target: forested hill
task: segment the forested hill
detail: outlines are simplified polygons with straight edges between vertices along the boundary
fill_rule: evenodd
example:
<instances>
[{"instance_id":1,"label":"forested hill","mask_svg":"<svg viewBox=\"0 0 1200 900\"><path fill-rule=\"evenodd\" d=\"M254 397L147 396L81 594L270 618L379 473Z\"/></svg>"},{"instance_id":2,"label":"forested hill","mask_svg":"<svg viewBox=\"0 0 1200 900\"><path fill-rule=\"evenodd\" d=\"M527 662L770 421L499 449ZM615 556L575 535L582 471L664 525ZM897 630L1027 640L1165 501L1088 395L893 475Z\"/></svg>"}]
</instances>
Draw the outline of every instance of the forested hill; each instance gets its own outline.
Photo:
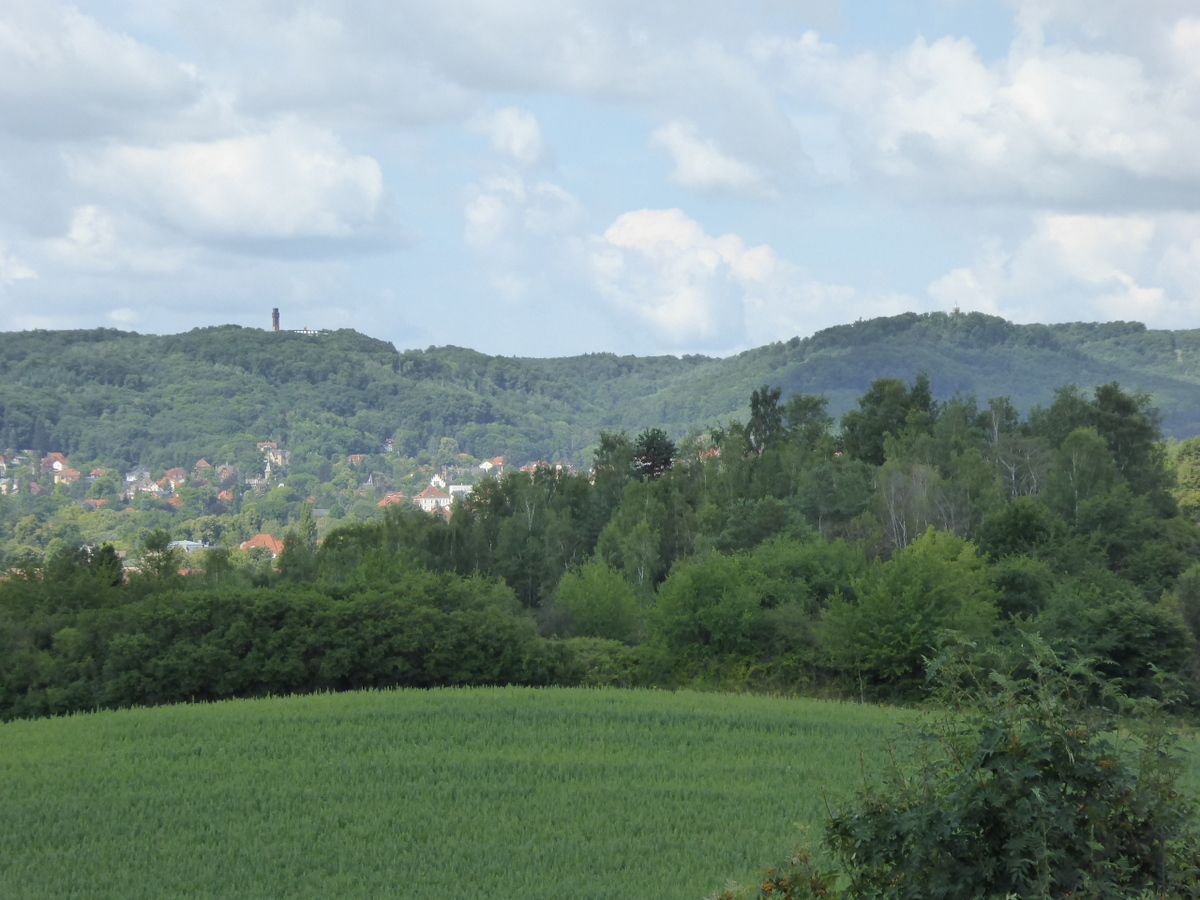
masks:
<instances>
[{"instance_id":1,"label":"forested hill","mask_svg":"<svg viewBox=\"0 0 1200 900\"><path fill-rule=\"evenodd\" d=\"M257 458L256 441L281 440L293 452L336 455L377 452L386 438L407 455L444 450L444 437L478 459L504 454L517 463L540 458L586 463L600 431L661 426L676 435L747 414L744 406L753 388L765 383L782 387L785 397L799 391L828 395L830 412L840 416L879 377L909 378L926 370L935 395L1009 396L1021 411L1050 401L1054 388L1072 381L1086 388L1115 380L1127 389L1149 391L1164 415L1164 432L1181 438L1200 432L1200 331L1153 331L1137 323L1017 325L986 315L933 313L862 321L720 359L698 356L630 357L602 354L550 359L497 358L454 346L397 352L392 345L345 329L313 336L220 325L171 336L138 335L109 329L0 334L0 447L39 449L154 466Z\"/></svg>"}]
</instances>

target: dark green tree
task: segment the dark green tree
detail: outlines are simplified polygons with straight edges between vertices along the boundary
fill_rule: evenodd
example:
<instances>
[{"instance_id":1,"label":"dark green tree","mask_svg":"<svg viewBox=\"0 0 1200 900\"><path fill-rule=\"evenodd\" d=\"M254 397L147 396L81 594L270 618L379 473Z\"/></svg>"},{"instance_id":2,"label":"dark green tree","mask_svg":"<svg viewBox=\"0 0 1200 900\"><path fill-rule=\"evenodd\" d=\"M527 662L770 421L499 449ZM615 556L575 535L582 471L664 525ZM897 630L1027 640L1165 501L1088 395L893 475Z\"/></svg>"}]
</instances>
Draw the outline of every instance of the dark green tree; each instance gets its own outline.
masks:
<instances>
[{"instance_id":1,"label":"dark green tree","mask_svg":"<svg viewBox=\"0 0 1200 900\"><path fill-rule=\"evenodd\" d=\"M661 428L649 428L642 432L637 438L633 448L633 464L636 475L641 479L655 479L671 469L678 451L674 443Z\"/></svg>"}]
</instances>

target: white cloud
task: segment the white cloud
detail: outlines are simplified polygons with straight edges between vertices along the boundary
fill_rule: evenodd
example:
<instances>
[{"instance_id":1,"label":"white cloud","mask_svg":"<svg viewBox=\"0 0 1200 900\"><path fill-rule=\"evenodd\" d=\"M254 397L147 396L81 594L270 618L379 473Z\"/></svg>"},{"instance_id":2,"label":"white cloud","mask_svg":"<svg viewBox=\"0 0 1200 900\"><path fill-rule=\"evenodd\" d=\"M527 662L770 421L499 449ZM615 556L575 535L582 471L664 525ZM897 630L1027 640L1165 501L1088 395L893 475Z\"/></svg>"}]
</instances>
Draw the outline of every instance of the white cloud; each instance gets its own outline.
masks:
<instances>
[{"instance_id":1,"label":"white cloud","mask_svg":"<svg viewBox=\"0 0 1200 900\"><path fill-rule=\"evenodd\" d=\"M1194 79L1129 53L1045 43L1027 35L1038 28L1026 23L1026 38L1015 41L1007 57L985 64L973 43L965 38L920 39L890 55L867 53L848 55L811 32L798 39L770 38L757 44L756 57L765 65L782 64L784 82L796 96L821 98L840 110L845 134L860 166L912 198L986 199L997 202L1170 207L1200 198L1200 157L1193 150L1200 138L1200 90ZM1191 20L1162 28L1157 49L1162 56L1191 47Z\"/></svg>"},{"instance_id":2,"label":"white cloud","mask_svg":"<svg viewBox=\"0 0 1200 900\"><path fill-rule=\"evenodd\" d=\"M577 233L584 223L585 213L578 199L556 184L543 181L531 183L517 172L500 172L472 188L465 209L466 222L463 236L469 245L478 249L493 249L503 247L528 236L539 238L555 238Z\"/></svg>"},{"instance_id":3,"label":"white cloud","mask_svg":"<svg viewBox=\"0 0 1200 900\"><path fill-rule=\"evenodd\" d=\"M131 308L122 308L113 309L109 311L107 315L110 320L120 325L125 326L136 324L141 318L140 314Z\"/></svg>"},{"instance_id":4,"label":"white cloud","mask_svg":"<svg viewBox=\"0 0 1200 900\"><path fill-rule=\"evenodd\" d=\"M530 110L507 106L479 119L475 127L488 136L493 150L512 162L525 167L535 166L546 161L548 153L537 118Z\"/></svg>"},{"instance_id":5,"label":"white cloud","mask_svg":"<svg viewBox=\"0 0 1200 900\"><path fill-rule=\"evenodd\" d=\"M67 137L74 138L127 131L147 118L172 113L197 101L200 89L192 74L184 67L126 35L109 30L76 9L50 0L5 0L0 23L0 129L26 137Z\"/></svg>"},{"instance_id":6,"label":"white cloud","mask_svg":"<svg viewBox=\"0 0 1200 900\"><path fill-rule=\"evenodd\" d=\"M184 255L179 249L153 246L155 242L145 227L126 219L121 228L112 212L95 205L85 205L74 210L65 235L46 242L44 250L48 261L56 267L103 272L127 271L141 273L168 273L180 269Z\"/></svg>"},{"instance_id":7,"label":"white cloud","mask_svg":"<svg viewBox=\"0 0 1200 900\"><path fill-rule=\"evenodd\" d=\"M347 239L367 233L380 224L385 209L382 170L373 158L349 153L334 135L287 120L261 133L245 136L151 146L121 145L108 148L94 157L76 157L73 174L82 186L124 204L148 220L162 222L175 231L203 240L266 239Z\"/></svg>"},{"instance_id":8,"label":"white cloud","mask_svg":"<svg viewBox=\"0 0 1200 900\"><path fill-rule=\"evenodd\" d=\"M863 298L853 288L816 282L798 266L780 258L768 244L750 247L735 233L712 238L701 226L678 209L643 209L620 215L604 233L592 240L591 263L598 291L624 313L635 316L659 344L678 349L732 351L752 344L784 339L842 322L852 312L874 315L896 312L912 307L910 299L896 296Z\"/></svg>"},{"instance_id":9,"label":"white cloud","mask_svg":"<svg viewBox=\"0 0 1200 900\"><path fill-rule=\"evenodd\" d=\"M722 152L713 140L700 137L696 125L686 120L675 120L653 131L650 144L667 150L676 166L670 176L671 181L686 187L703 191L723 191L738 194L763 195L769 192L762 176L755 168Z\"/></svg>"},{"instance_id":10,"label":"white cloud","mask_svg":"<svg viewBox=\"0 0 1200 900\"><path fill-rule=\"evenodd\" d=\"M1200 273L1200 218L1176 220L1168 216L1108 216L1046 213L1036 216L1029 233L1008 251L996 241L989 241L971 266L953 270L930 284L929 293L944 309L956 305L966 310L986 311L1019 321L1089 321L1115 319L1135 320L1162 327L1178 327L1181 319L1195 324L1194 305L1200 296L1195 276Z\"/></svg>"},{"instance_id":11,"label":"white cloud","mask_svg":"<svg viewBox=\"0 0 1200 900\"><path fill-rule=\"evenodd\" d=\"M0 286L11 285L17 281L35 278L37 274L34 270L6 252L4 245L0 242Z\"/></svg>"},{"instance_id":12,"label":"white cloud","mask_svg":"<svg viewBox=\"0 0 1200 900\"><path fill-rule=\"evenodd\" d=\"M570 268L575 245L586 226L586 212L578 199L560 186L546 181L529 181L519 171L503 169L470 188L464 209L464 241L486 262L489 282L507 300L527 300L538 286L563 275L562 270Z\"/></svg>"}]
</instances>

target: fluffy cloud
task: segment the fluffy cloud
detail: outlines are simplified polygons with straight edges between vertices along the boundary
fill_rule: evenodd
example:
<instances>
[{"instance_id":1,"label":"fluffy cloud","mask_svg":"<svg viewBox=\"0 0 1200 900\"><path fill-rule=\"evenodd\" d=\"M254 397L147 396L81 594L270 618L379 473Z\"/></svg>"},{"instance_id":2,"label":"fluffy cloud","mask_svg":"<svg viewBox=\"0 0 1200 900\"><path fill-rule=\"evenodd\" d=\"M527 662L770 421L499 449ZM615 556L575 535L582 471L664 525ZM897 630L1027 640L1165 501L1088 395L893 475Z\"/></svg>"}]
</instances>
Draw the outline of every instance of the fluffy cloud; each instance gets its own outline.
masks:
<instances>
[{"instance_id":1,"label":"fluffy cloud","mask_svg":"<svg viewBox=\"0 0 1200 900\"><path fill-rule=\"evenodd\" d=\"M44 247L46 259L56 267L97 272L169 273L181 269L185 255L179 249L154 246L156 240L141 223L126 219L120 227L111 212L94 205L86 205L74 210L65 236L47 241ZM121 234L122 230L137 236L132 240Z\"/></svg>"},{"instance_id":2,"label":"fluffy cloud","mask_svg":"<svg viewBox=\"0 0 1200 900\"><path fill-rule=\"evenodd\" d=\"M527 167L546 162L548 153L537 118L530 110L513 107L505 107L478 119L475 124L476 129L487 135L494 151L513 163Z\"/></svg>"},{"instance_id":3,"label":"fluffy cloud","mask_svg":"<svg viewBox=\"0 0 1200 900\"><path fill-rule=\"evenodd\" d=\"M486 263L490 283L504 298L513 301L528 299L537 287L565 277L563 273L570 269L575 246L585 227L586 213L579 200L561 187L548 181L529 181L519 171L502 169L469 189L464 211L464 240Z\"/></svg>"},{"instance_id":4,"label":"fluffy cloud","mask_svg":"<svg viewBox=\"0 0 1200 900\"><path fill-rule=\"evenodd\" d=\"M162 222L176 232L206 241L307 239L342 240L367 234L380 224L384 213L384 190L381 169L374 159L349 153L333 135L286 120L267 131L253 135L152 146L114 145L93 157L79 156L73 167L77 183L126 206L148 220Z\"/></svg>"},{"instance_id":5,"label":"fluffy cloud","mask_svg":"<svg viewBox=\"0 0 1200 900\"><path fill-rule=\"evenodd\" d=\"M650 4L629 0L566 0L553 4L532 0L498 3L487 0L366 0L352 4L318 0L300 5L282 0L214 0L202 7L173 0L146 1L146 13L181 34L196 60L222 70L221 84L238 97L243 109L264 117L300 111L331 127L423 124L466 119L482 95L525 93L576 97L643 108L660 121L686 116L718 140L725 153L776 169L792 166L799 153L798 135L742 46L758 25L754 9L716 0L665 0ZM806 0L791 9L828 5L828 0ZM231 55L239 61L235 69L227 65Z\"/></svg>"},{"instance_id":6,"label":"fluffy cloud","mask_svg":"<svg viewBox=\"0 0 1200 900\"><path fill-rule=\"evenodd\" d=\"M736 194L763 195L770 193L760 173L753 167L722 152L713 140L701 138L695 125L685 120L674 120L653 132L651 144L667 150L676 165L670 177L672 181L683 186L704 191L722 191Z\"/></svg>"},{"instance_id":7,"label":"fluffy cloud","mask_svg":"<svg viewBox=\"0 0 1200 900\"><path fill-rule=\"evenodd\" d=\"M0 21L0 130L28 138L76 138L117 133L139 128L147 118L175 113L199 100L200 88L190 70L127 36L110 30L73 8L48 0L7 0Z\"/></svg>"},{"instance_id":8,"label":"fluffy cloud","mask_svg":"<svg viewBox=\"0 0 1200 900\"><path fill-rule=\"evenodd\" d=\"M633 315L659 344L678 349L729 352L747 346L811 332L842 321L850 308L870 315L902 311L911 301L898 297L862 298L851 287L823 284L810 278L799 266L782 259L767 245L748 247L738 235L709 236L699 224L677 209L658 210L646 209L621 214L604 233L592 240L591 263L598 291L624 314Z\"/></svg>"},{"instance_id":9,"label":"fluffy cloud","mask_svg":"<svg viewBox=\"0 0 1200 900\"><path fill-rule=\"evenodd\" d=\"M1180 327L1181 321L1194 321L1195 304L1200 300L1200 217L1169 215L1108 216L1046 213L1037 216L1029 233L1008 250L997 240L987 242L972 265L951 271L931 284L929 294L944 308L955 306L994 313L1020 321L1108 320L1115 319L1135 320L1162 327Z\"/></svg>"},{"instance_id":10,"label":"fluffy cloud","mask_svg":"<svg viewBox=\"0 0 1200 900\"><path fill-rule=\"evenodd\" d=\"M32 269L7 253L4 246L0 243L0 287L12 284L16 281L35 278L37 273Z\"/></svg>"},{"instance_id":11,"label":"fluffy cloud","mask_svg":"<svg viewBox=\"0 0 1200 900\"><path fill-rule=\"evenodd\" d=\"M1030 15L1006 58L986 64L969 39L946 37L930 42L922 38L888 56L872 53L847 55L811 32L798 39L767 38L757 46L757 56L765 66L780 64L782 81L796 94L830 101L840 112L845 133L860 166L912 198L989 199L1009 203L1101 205L1115 203L1130 207L1187 205L1200 197L1200 159L1193 150L1200 138L1200 91L1191 54L1192 19L1160 23L1157 49L1163 58L1178 57L1182 65L1164 68L1127 53L1044 42L1041 20Z\"/></svg>"}]
</instances>

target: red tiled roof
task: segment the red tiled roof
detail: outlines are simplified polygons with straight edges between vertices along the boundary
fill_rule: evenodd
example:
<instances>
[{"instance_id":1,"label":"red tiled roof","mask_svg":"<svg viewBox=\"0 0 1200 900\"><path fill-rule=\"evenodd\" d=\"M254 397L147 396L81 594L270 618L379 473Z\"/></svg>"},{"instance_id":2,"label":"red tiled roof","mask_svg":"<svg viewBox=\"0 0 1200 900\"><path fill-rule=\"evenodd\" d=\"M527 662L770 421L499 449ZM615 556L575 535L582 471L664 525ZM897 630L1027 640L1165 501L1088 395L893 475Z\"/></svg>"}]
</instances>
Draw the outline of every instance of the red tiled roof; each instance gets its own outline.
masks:
<instances>
[{"instance_id":1,"label":"red tiled roof","mask_svg":"<svg viewBox=\"0 0 1200 900\"><path fill-rule=\"evenodd\" d=\"M239 549L246 550L256 547L263 547L267 549L274 555L278 555L283 549L283 542L269 534L263 533L259 533L247 541L239 545Z\"/></svg>"},{"instance_id":2,"label":"red tiled roof","mask_svg":"<svg viewBox=\"0 0 1200 900\"><path fill-rule=\"evenodd\" d=\"M423 498L447 498L449 495L439 490L431 485L416 495L414 499Z\"/></svg>"}]
</instances>

